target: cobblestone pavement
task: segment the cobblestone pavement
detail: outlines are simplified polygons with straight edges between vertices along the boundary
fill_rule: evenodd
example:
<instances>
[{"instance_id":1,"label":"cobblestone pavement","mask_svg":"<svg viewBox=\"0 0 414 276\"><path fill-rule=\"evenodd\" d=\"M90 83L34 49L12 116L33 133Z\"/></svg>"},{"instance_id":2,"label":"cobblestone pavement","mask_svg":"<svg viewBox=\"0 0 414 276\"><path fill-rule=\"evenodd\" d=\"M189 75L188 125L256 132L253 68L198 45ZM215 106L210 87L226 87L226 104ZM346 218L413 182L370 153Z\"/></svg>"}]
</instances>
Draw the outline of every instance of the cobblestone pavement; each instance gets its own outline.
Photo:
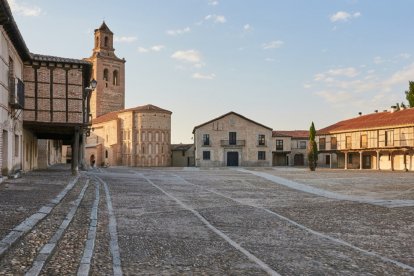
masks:
<instances>
[{"instance_id":1,"label":"cobblestone pavement","mask_svg":"<svg viewBox=\"0 0 414 276\"><path fill-rule=\"evenodd\" d=\"M34 204L11 205L14 194L3 195L5 183L0 184L0 197L8 200L0 202L1 220L5 225L0 245L8 249L0 256L0 275L148 275L405 275L414 275L414 206L398 206L356 201L354 197L371 198L377 200L413 200L409 184L413 175L396 173L321 171L314 174L303 170L259 169L240 170L230 169L142 169L118 167L83 173L75 180L62 169L32 173L50 185L51 193L40 199L30 190L24 190L17 198L33 199ZM21 207L31 210L15 219L11 219L14 209ZM322 190L349 196L350 201L325 195ZM10 233L22 233L15 241L10 243ZM34 223L24 219L34 215L41 215ZM292 187L279 182L292 181L301 185ZM317 193L308 193L306 187L317 188ZM21 185L13 181L8 184L17 188ZM27 183L27 175L22 179L21 183ZM376 187L374 178L379 179Z\"/></svg>"}]
</instances>

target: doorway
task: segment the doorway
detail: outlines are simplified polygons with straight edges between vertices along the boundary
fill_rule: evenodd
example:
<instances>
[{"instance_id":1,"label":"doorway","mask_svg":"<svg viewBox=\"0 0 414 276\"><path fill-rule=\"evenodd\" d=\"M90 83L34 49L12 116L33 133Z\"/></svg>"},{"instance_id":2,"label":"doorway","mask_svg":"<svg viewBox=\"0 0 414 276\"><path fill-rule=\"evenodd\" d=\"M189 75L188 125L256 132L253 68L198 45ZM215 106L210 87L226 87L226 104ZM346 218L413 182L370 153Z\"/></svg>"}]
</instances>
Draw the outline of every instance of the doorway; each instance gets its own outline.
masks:
<instances>
[{"instance_id":1,"label":"doorway","mask_svg":"<svg viewBox=\"0 0 414 276\"><path fill-rule=\"evenodd\" d=\"M238 152L227 152L227 166L238 166L239 162L238 161Z\"/></svg>"},{"instance_id":2,"label":"doorway","mask_svg":"<svg viewBox=\"0 0 414 276\"><path fill-rule=\"evenodd\" d=\"M294 166L304 166L304 155L302 154L295 154L294 157Z\"/></svg>"},{"instance_id":3,"label":"doorway","mask_svg":"<svg viewBox=\"0 0 414 276\"><path fill-rule=\"evenodd\" d=\"M95 162L96 164L95 157L93 154L90 156L90 165L91 167L95 167Z\"/></svg>"}]
</instances>

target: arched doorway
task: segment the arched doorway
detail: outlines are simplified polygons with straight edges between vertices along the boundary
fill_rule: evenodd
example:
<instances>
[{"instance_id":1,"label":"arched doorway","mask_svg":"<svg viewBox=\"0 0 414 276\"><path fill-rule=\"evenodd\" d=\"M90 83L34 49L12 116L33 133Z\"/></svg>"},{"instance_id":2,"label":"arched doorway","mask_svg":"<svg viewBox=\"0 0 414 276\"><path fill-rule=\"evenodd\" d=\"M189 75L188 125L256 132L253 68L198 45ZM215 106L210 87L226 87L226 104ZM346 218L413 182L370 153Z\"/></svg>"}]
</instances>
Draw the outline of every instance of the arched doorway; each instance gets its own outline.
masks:
<instances>
[{"instance_id":1,"label":"arched doorway","mask_svg":"<svg viewBox=\"0 0 414 276\"><path fill-rule=\"evenodd\" d=\"M294 166L304 166L304 155L302 154L295 154L294 157Z\"/></svg>"},{"instance_id":2,"label":"arched doorway","mask_svg":"<svg viewBox=\"0 0 414 276\"><path fill-rule=\"evenodd\" d=\"M96 159L95 161L95 156L92 154L90 157L90 166L94 167L95 165Z\"/></svg>"}]
</instances>

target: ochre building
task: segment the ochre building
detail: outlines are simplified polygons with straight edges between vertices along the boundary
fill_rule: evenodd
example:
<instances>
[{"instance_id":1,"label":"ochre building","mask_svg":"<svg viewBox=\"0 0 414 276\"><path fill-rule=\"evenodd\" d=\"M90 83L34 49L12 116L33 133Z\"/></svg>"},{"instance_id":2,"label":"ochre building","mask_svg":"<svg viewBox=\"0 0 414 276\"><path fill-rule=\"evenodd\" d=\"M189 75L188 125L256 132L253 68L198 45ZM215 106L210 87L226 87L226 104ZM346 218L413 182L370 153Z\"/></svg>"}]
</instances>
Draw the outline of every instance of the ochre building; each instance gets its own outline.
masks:
<instances>
[{"instance_id":1,"label":"ochre building","mask_svg":"<svg viewBox=\"0 0 414 276\"><path fill-rule=\"evenodd\" d=\"M94 166L98 165L103 166L119 165L128 166L170 166L171 162L171 141L171 112L152 105L146 105L109 113L92 120L93 125L91 133L87 140L86 156L90 165Z\"/></svg>"},{"instance_id":2,"label":"ochre building","mask_svg":"<svg viewBox=\"0 0 414 276\"><path fill-rule=\"evenodd\" d=\"M171 166L171 116L172 112L150 104L131 108L125 109L125 59L117 58L113 44L113 34L104 21L101 26L94 33L94 47L92 56L86 60L93 64L92 75L98 84L91 98L91 107L92 127L87 142L85 152L85 162L91 166Z\"/></svg>"},{"instance_id":3,"label":"ochre building","mask_svg":"<svg viewBox=\"0 0 414 276\"><path fill-rule=\"evenodd\" d=\"M414 108L398 110L393 107L390 111L377 112L342 121L327 127L318 131L316 139L318 145L319 155L318 166L326 166L349 169L401 170L414 171Z\"/></svg>"}]
</instances>

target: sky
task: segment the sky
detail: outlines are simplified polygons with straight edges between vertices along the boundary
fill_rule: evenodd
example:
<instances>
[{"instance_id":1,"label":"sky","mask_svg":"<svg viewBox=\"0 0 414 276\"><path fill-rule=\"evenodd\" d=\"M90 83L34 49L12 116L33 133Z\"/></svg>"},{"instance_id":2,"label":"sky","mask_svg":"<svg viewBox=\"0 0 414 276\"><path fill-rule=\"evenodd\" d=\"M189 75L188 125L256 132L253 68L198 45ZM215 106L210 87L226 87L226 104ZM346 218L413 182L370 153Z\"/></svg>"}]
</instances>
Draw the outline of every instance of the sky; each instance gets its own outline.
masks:
<instances>
[{"instance_id":1,"label":"sky","mask_svg":"<svg viewBox=\"0 0 414 276\"><path fill-rule=\"evenodd\" d=\"M118 57L126 59L126 108L150 104L172 111L172 143L191 143L192 129L196 126L231 111L236 112L276 130L309 129L311 122L319 129L341 120L389 108L397 103L406 102L404 91L408 89L408 82L414 79L414 43L412 13L414 0L284 0L75 0L67 1L45 0L8 0L19 28L30 51L35 53L73 58L90 57L93 46L93 32L104 20L115 35L114 49Z\"/></svg>"}]
</instances>

